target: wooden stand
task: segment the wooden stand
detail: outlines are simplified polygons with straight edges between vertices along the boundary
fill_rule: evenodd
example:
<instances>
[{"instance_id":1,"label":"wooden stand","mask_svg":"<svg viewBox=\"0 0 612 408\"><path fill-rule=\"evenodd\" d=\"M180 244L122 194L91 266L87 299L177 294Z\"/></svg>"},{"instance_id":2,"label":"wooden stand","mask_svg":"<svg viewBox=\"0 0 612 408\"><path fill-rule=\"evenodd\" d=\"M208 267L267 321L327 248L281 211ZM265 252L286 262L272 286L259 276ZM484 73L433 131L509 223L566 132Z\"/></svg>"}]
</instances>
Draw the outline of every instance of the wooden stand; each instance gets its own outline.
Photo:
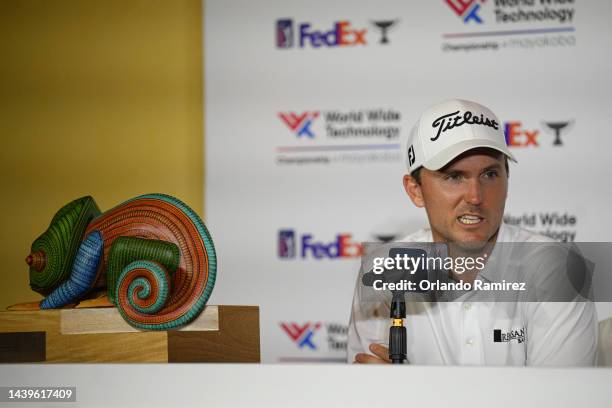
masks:
<instances>
[{"instance_id":1,"label":"wooden stand","mask_svg":"<svg viewBox=\"0 0 612 408\"><path fill-rule=\"evenodd\" d=\"M144 362L158 363L167 362L227 362L260 363L259 310L258 306L208 306L195 321L179 330L167 331L140 331L128 325L115 308L70 309L35 311L14 311L0 312L0 363L35 362L71 363Z\"/></svg>"}]
</instances>

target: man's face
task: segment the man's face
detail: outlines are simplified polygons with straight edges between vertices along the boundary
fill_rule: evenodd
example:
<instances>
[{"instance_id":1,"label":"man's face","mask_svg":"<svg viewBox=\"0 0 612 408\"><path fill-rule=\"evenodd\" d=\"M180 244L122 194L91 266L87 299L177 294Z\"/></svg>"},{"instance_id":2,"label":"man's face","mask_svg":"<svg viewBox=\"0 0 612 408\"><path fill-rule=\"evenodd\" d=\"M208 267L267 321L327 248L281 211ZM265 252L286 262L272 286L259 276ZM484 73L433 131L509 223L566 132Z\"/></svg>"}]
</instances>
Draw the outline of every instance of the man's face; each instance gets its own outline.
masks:
<instances>
[{"instance_id":1,"label":"man's face","mask_svg":"<svg viewBox=\"0 0 612 408\"><path fill-rule=\"evenodd\" d=\"M479 247L485 243L495 241L502 218L507 194L508 180L504 155L490 149L473 149L458 157L438 172L422 168L420 173L421 181L420 186L411 176L405 176L404 185L414 204L420 207L425 207L435 242L454 242L467 244L467 247Z\"/></svg>"}]
</instances>

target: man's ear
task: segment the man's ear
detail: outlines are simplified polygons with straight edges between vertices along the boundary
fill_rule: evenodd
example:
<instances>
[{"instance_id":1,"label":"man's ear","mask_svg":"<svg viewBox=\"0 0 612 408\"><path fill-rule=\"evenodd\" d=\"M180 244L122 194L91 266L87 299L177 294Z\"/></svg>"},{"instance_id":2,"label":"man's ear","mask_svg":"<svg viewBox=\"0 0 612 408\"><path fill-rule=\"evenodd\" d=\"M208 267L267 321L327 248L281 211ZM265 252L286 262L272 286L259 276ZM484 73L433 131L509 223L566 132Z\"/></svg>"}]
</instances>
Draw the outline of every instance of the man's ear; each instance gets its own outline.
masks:
<instances>
[{"instance_id":1,"label":"man's ear","mask_svg":"<svg viewBox=\"0 0 612 408\"><path fill-rule=\"evenodd\" d=\"M415 178L407 174L403 178L403 183L405 190L410 198L414 205L420 208L424 207L424 201L421 186L416 180Z\"/></svg>"}]
</instances>

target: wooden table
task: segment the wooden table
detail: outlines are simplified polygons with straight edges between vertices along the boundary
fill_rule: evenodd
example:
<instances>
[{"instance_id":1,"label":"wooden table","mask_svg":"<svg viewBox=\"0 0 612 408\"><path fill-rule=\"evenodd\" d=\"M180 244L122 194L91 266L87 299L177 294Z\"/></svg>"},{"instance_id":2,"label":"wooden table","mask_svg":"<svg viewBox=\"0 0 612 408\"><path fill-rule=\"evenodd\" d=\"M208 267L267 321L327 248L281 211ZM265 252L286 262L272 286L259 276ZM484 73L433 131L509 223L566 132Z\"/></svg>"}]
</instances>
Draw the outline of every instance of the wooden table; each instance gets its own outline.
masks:
<instances>
[{"instance_id":1,"label":"wooden table","mask_svg":"<svg viewBox=\"0 0 612 408\"><path fill-rule=\"evenodd\" d=\"M258 306L207 306L197 319L190 324L178 330L166 331L141 331L128 325L115 308L74 309L0 312L0 362L7 363L32 362L71 363L132 362L245 362L256 363L260 361L259 310Z\"/></svg>"}]
</instances>

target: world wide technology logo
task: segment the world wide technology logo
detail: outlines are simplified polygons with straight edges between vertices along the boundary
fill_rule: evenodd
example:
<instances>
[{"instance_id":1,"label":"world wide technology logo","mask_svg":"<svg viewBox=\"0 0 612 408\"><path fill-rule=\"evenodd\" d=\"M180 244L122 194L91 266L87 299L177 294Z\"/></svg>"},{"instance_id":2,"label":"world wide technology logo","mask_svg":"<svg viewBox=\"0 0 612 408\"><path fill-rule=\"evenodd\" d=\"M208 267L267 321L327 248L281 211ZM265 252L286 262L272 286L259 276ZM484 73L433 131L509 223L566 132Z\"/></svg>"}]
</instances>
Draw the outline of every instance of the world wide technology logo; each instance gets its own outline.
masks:
<instances>
[{"instance_id":1,"label":"world wide technology logo","mask_svg":"<svg viewBox=\"0 0 612 408\"><path fill-rule=\"evenodd\" d=\"M397 109L387 108L361 108L359 109L332 109L324 111L306 111L298 112L288 111L278 112L278 116L285 126L299 139L314 139L317 135L313 129L315 123L322 116L322 126L317 123L317 127L323 127L327 139L343 140L350 139L389 141L399 139L401 114Z\"/></svg>"},{"instance_id":2,"label":"world wide technology logo","mask_svg":"<svg viewBox=\"0 0 612 408\"><path fill-rule=\"evenodd\" d=\"M282 259L293 259L298 258L307 259L309 258L318 260L327 259L352 258L361 257L363 249L362 245L358 242L353 241L352 235L347 233L341 234L337 234L335 239L330 242L316 240L312 234L308 233L298 235L294 229L284 229L279 231L278 236L278 256Z\"/></svg>"},{"instance_id":3,"label":"world wide technology logo","mask_svg":"<svg viewBox=\"0 0 612 408\"><path fill-rule=\"evenodd\" d=\"M479 13L480 9L480 4L485 2L485 0L445 0L449 7L467 24L472 21L478 24L482 24L483 20L478 13Z\"/></svg>"},{"instance_id":4,"label":"world wide technology logo","mask_svg":"<svg viewBox=\"0 0 612 408\"><path fill-rule=\"evenodd\" d=\"M496 23L503 23L501 24L532 22L536 23L543 22L553 22L563 24L573 22L575 15L575 7L578 0L495 0L490 2L492 10ZM466 25L472 21L477 24L482 24L484 21L480 14L481 6L485 4L487 0L445 0L446 4L452 9L457 16L463 20Z\"/></svg>"},{"instance_id":5,"label":"world wide technology logo","mask_svg":"<svg viewBox=\"0 0 612 408\"><path fill-rule=\"evenodd\" d=\"M298 114L293 112L282 112L278 114L280 118L286 125L298 138L303 137L314 139L315 135L311 128L313 121L318 118L319 112L314 111L310 112L309 111Z\"/></svg>"},{"instance_id":6,"label":"world wide technology logo","mask_svg":"<svg viewBox=\"0 0 612 408\"><path fill-rule=\"evenodd\" d=\"M543 211L528 212L521 214L517 214L505 213L503 219L505 223L519 227L531 230L561 242L575 242L578 229L578 214L565 210L558 211L546 210Z\"/></svg>"},{"instance_id":7,"label":"world wide technology logo","mask_svg":"<svg viewBox=\"0 0 612 408\"><path fill-rule=\"evenodd\" d=\"M317 348L313 340L314 333L319 330L321 326L321 323L311 323L309 322L302 325L301 325L294 322L290 323L281 323L280 325L283 330L291 339L301 349L305 347L315 351Z\"/></svg>"},{"instance_id":8,"label":"world wide technology logo","mask_svg":"<svg viewBox=\"0 0 612 408\"><path fill-rule=\"evenodd\" d=\"M348 328L345 324L330 322L325 323L321 322L307 322L303 324L299 324L295 322L281 322L280 326L286 334L295 344L300 349L317 350L320 343L314 339L317 333L318 340L323 342L323 344L327 343L327 351L332 352L346 352L347 348L347 344Z\"/></svg>"},{"instance_id":9,"label":"world wide technology logo","mask_svg":"<svg viewBox=\"0 0 612 408\"><path fill-rule=\"evenodd\" d=\"M286 49L295 47L304 48L308 46L313 48L328 47L363 46L369 45L366 36L369 31L365 28L356 28L347 20L336 21L330 29L321 30L314 28L311 23L304 23L294 24L293 19L287 18L276 20L276 46L280 49ZM389 33L391 29L399 20L380 20L371 22L372 26L379 32L378 43L384 45L389 43Z\"/></svg>"},{"instance_id":10,"label":"world wide technology logo","mask_svg":"<svg viewBox=\"0 0 612 408\"><path fill-rule=\"evenodd\" d=\"M453 13L463 21L465 29L458 32L442 34L443 41L441 46L442 52L495 51L514 48L531 49L554 47L572 47L576 45L575 27L571 25L575 20L578 0L489 0L439 0L446 13ZM485 24L493 30L487 31L480 30Z\"/></svg>"}]
</instances>

